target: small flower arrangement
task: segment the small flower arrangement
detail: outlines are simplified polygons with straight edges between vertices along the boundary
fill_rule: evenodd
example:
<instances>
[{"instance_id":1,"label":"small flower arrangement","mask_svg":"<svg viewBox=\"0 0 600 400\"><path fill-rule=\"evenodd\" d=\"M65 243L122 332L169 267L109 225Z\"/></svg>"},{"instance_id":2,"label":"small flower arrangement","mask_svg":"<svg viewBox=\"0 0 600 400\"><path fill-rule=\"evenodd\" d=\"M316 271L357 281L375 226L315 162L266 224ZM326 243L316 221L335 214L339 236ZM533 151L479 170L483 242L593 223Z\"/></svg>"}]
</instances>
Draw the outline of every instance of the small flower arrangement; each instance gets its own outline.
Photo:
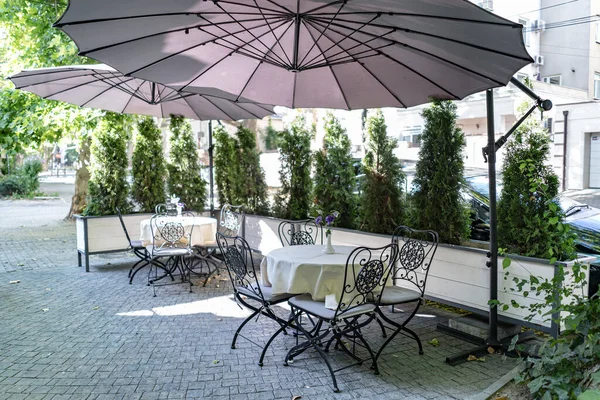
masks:
<instances>
[{"instance_id":1,"label":"small flower arrangement","mask_svg":"<svg viewBox=\"0 0 600 400\"><path fill-rule=\"evenodd\" d=\"M326 232L325 230L326 235L330 235L331 233L331 227L340 214L337 210L332 212L328 215L324 217L323 216L324 213L322 211L318 210L318 214L319 214L315 219L315 223L322 226L326 227Z\"/></svg>"},{"instance_id":2,"label":"small flower arrangement","mask_svg":"<svg viewBox=\"0 0 600 400\"><path fill-rule=\"evenodd\" d=\"M174 194L172 194L169 201L172 204L178 207L182 208L186 205L183 203L178 201L181 199Z\"/></svg>"}]
</instances>

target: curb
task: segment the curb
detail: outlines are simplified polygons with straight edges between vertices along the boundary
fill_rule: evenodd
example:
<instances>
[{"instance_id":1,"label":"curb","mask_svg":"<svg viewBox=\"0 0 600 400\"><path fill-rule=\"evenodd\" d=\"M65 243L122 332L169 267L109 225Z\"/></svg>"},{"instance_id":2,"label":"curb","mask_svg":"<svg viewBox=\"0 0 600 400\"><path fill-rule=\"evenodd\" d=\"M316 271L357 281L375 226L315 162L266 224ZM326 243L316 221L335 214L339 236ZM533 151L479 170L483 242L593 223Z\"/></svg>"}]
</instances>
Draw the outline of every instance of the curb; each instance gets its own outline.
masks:
<instances>
[{"instance_id":1,"label":"curb","mask_svg":"<svg viewBox=\"0 0 600 400\"><path fill-rule=\"evenodd\" d=\"M517 366L503 376L487 388L480 393L469 397L465 400L486 400L495 393L516 377L521 366Z\"/></svg>"}]
</instances>

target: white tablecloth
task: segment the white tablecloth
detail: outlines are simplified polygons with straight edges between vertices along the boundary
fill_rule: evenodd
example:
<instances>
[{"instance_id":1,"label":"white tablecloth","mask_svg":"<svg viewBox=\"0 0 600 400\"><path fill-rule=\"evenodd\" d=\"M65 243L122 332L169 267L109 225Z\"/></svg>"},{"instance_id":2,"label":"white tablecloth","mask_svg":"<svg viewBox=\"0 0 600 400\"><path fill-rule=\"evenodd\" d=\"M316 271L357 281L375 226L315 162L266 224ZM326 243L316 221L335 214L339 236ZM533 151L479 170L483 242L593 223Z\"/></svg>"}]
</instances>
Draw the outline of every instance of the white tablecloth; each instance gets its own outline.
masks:
<instances>
[{"instance_id":1,"label":"white tablecloth","mask_svg":"<svg viewBox=\"0 0 600 400\"><path fill-rule=\"evenodd\" d=\"M202 246L216 243L217 220L213 218L203 217L174 217L167 217L175 222L181 223L185 227L193 226L191 242L193 246ZM151 219L146 219L141 221L140 226L140 239L143 243L144 246L152 245L152 232L150 224Z\"/></svg>"},{"instance_id":2,"label":"white tablecloth","mask_svg":"<svg viewBox=\"0 0 600 400\"><path fill-rule=\"evenodd\" d=\"M335 254L323 254L325 246L315 245L301 245L280 248L269 252L261 262L261 276L262 284L273 288L273 293L310 294L315 301L325 301L327 308L335 309L341 297L343 290L345 267L349 254L356 248L351 246L334 246Z\"/></svg>"}]
</instances>

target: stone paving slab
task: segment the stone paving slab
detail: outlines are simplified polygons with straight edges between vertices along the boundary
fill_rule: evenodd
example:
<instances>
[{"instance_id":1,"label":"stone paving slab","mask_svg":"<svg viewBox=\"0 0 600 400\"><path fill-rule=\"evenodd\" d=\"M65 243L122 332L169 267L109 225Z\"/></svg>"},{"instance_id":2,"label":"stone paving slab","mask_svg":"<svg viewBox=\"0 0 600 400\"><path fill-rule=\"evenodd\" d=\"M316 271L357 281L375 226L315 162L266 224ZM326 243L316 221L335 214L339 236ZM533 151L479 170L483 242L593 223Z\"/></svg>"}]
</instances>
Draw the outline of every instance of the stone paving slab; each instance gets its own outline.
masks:
<instances>
[{"instance_id":1,"label":"stone paving slab","mask_svg":"<svg viewBox=\"0 0 600 400\"><path fill-rule=\"evenodd\" d=\"M14 235L0 247L2 265L21 260L24 265L0 273L0 399L244 399L291 399L295 395L304 399L463 399L483 390L515 366L515 360L504 360L498 355L487 356L485 362L473 362L454 367L444 364L445 357L470 349L472 345L435 331L436 323L445 321L450 315L445 311L424 307L412 326L423 340L426 354L419 356L415 342L405 337L397 337L380 360L381 375L375 376L367 366L352 367L337 373L341 393L333 393L327 368L315 352L307 351L288 367L283 366L283 355L296 342L292 335L278 337L268 352L264 367L257 366L260 348L241 338L236 349L230 349L232 335L248 312L240 309L232 299L230 284L224 279L214 279L207 287L195 286L190 294L187 285L174 285L157 288L157 297L152 297L152 289L144 284L143 274L138 275L133 285L128 285L127 274L133 258L119 255L115 258L93 257L90 274L76 266L74 234L70 233L71 225L65 223L54 226L51 231ZM257 342L264 343L276 328L275 324L262 318L249 324L244 332ZM343 366L349 360L341 353L334 350L331 354L335 366ZM376 345L382 341L378 328L366 330L366 336ZM440 347L425 344L433 338L439 339ZM284 316L288 311L279 307L277 312ZM402 319L402 313L395 313L392 318ZM19 284L9 284L10 280L20 280ZM31 237L37 245L31 246Z\"/></svg>"}]
</instances>

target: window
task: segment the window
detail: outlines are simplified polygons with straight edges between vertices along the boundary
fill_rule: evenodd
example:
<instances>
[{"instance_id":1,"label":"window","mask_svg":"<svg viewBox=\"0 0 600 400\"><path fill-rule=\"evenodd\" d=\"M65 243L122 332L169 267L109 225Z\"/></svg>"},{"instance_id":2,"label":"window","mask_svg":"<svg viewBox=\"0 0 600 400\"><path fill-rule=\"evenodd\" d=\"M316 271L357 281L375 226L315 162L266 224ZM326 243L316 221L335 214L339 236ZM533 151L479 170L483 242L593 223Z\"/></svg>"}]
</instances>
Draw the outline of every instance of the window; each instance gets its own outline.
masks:
<instances>
[{"instance_id":1,"label":"window","mask_svg":"<svg viewBox=\"0 0 600 400\"><path fill-rule=\"evenodd\" d=\"M516 77L520 82L524 82L528 77L528 75L526 74L521 73L517 73Z\"/></svg>"},{"instance_id":2,"label":"window","mask_svg":"<svg viewBox=\"0 0 600 400\"><path fill-rule=\"evenodd\" d=\"M595 39L597 43L600 43L600 22L597 22L596 25Z\"/></svg>"},{"instance_id":3,"label":"window","mask_svg":"<svg viewBox=\"0 0 600 400\"><path fill-rule=\"evenodd\" d=\"M543 81L546 83L557 85L561 85L562 83L562 76L560 75L556 75L552 76L548 76L543 78Z\"/></svg>"},{"instance_id":4,"label":"window","mask_svg":"<svg viewBox=\"0 0 600 400\"><path fill-rule=\"evenodd\" d=\"M414 148L415 147L420 147L421 140L422 126L419 125L415 126L404 126L400 135L401 141L408 142L408 147Z\"/></svg>"},{"instance_id":5,"label":"window","mask_svg":"<svg viewBox=\"0 0 600 400\"><path fill-rule=\"evenodd\" d=\"M481 0L477 2L477 4L478 6L489 11L493 11L493 0Z\"/></svg>"},{"instance_id":6,"label":"window","mask_svg":"<svg viewBox=\"0 0 600 400\"><path fill-rule=\"evenodd\" d=\"M595 73L594 76L594 98L596 99L600 99L600 73Z\"/></svg>"},{"instance_id":7,"label":"window","mask_svg":"<svg viewBox=\"0 0 600 400\"><path fill-rule=\"evenodd\" d=\"M529 26L529 22L528 20L523 18L519 18L518 23L523 25L522 34L523 32L523 40L525 45L528 46L530 45L530 37Z\"/></svg>"}]
</instances>

